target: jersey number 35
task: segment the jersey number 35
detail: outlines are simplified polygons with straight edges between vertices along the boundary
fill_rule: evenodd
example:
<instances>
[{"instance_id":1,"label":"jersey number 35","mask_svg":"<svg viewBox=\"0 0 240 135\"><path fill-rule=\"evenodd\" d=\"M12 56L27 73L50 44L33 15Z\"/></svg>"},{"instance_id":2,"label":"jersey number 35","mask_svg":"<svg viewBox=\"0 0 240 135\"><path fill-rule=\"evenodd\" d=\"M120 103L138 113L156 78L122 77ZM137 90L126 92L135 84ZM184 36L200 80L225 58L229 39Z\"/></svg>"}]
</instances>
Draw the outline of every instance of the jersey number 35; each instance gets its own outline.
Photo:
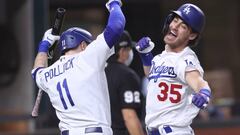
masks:
<instances>
[{"instance_id":1,"label":"jersey number 35","mask_svg":"<svg viewBox=\"0 0 240 135\"><path fill-rule=\"evenodd\" d=\"M181 95L179 91L177 90L182 89L182 85L176 84L168 84L164 82L160 82L162 83L159 83L160 93L157 95L157 99L160 101L167 101L165 100L169 99L171 103L176 103L180 102L181 98Z\"/></svg>"}]
</instances>

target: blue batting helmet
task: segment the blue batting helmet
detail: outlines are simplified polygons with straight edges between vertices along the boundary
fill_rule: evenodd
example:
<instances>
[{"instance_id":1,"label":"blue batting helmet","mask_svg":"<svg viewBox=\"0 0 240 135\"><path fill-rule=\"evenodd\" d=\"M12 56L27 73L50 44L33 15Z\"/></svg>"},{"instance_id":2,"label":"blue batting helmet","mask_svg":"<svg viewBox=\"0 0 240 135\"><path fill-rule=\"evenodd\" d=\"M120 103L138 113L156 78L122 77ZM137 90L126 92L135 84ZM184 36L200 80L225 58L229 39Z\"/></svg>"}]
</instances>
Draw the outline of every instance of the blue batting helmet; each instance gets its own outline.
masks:
<instances>
[{"instance_id":1,"label":"blue batting helmet","mask_svg":"<svg viewBox=\"0 0 240 135\"><path fill-rule=\"evenodd\" d=\"M182 5L177 11L171 11L176 14L195 31L199 33L201 33L205 24L205 16L203 12L200 8L195 5L187 3L187 4Z\"/></svg>"},{"instance_id":2,"label":"blue batting helmet","mask_svg":"<svg viewBox=\"0 0 240 135\"><path fill-rule=\"evenodd\" d=\"M70 49L75 48L83 41L84 41L89 44L90 43L92 42L92 37L91 33L86 30L82 29L83 28L74 27L72 28L71 28L62 33L62 34L60 38L59 43L58 43L61 48L61 52L63 53Z\"/></svg>"},{"instance_id":3,"label":"blue batting helmet","mask_svg":"<svg viewBox=\"0 0 240 135\"><path fill-rule=\"evenodd\" d=\"M163 30L166 35L166 33L168 29L169 25L173 19L175 15L179 16L185 23L191 27L194 32L201 33L203 30L205 23L205 16L203 12L200 8L193 4L187 3L179 7L178 10L172 10L170 15L167 18L164 25L165 25Z\"/></svg>"}]
</instances>

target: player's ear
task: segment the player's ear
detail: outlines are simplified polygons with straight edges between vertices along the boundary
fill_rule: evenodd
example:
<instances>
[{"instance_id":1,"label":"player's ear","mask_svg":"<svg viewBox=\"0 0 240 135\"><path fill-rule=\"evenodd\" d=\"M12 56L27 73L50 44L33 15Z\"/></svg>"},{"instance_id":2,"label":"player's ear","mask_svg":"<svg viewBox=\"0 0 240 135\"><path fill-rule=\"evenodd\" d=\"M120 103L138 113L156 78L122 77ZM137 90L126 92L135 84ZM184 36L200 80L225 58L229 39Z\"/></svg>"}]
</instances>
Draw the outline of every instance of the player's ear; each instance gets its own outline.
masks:
<instances>
[{"instance_id":1,"label":"player's ear","mask_svg":"<svg viewBox=\"0 0 240 135\"><path fill-rule=\"evenodd\" d=\"M80 45L81 49L81 50L85 50L88 44L84 41L82 41Z\"/></svg>"},{"instance_id":2,"label":"player's ear","mask_svg":"<svg viewBox=\"0 0 240 135\"><path fill-rule=\"evenodd\" d=\"M199 35L196 33L191 33L189 37L189 40L193 40Z\"/></svg>"}]
</instances>

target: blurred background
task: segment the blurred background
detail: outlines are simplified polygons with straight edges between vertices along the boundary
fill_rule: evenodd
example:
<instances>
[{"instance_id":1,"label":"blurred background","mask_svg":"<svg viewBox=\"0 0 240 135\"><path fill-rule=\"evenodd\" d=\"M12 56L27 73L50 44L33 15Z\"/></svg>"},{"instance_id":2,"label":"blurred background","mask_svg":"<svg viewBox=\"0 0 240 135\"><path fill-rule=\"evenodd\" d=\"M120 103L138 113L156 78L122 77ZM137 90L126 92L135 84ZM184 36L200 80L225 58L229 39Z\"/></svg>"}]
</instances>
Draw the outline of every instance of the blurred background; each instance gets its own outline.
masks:
<instances>
[{"instance_id":1,"label":"blurred background","mask_svg":"<svg viewBox=\"0 0 240 135\"><path fill-rule=\"evenodd\" d=\"M51 27L54 19L56 9L61 6L67 10L62 30L63 31L71 27L76 26L84 28L91 32L95 37L102 32L107 22L108 12L105 8L105 4L107 0L0 0L0 38L1 42L0 57L0 134L38 135L55 135L59 134L58 123L55 113L50 103L47 95L44 95L42 100L39 117L35 119L30 117L36 94L38 90L31 77L31 71L38 44L42 37L45 31ZM155 43L154 54L158 54L163 50L164 46L162 39L161 31L163 23L170 10L176 9L184 3L190 2L199 6L204 12L206 16L206 25L200 42L197 47L193 48L196 52L205 71L205 78L209 83L213 92L213 98L211 103L206 110L201 111L199 115L193 122L193 127L197 135L221 135L225 134L240 135L240 64L239 60L240 56L240 0L200 0L180 0L123 0L123 11L126 17L126 28L132 36L133 40L137 41L143 36L149 36ZM131 67L144 79L141 61L136 53Z\"/></svg>"}]
</instances>

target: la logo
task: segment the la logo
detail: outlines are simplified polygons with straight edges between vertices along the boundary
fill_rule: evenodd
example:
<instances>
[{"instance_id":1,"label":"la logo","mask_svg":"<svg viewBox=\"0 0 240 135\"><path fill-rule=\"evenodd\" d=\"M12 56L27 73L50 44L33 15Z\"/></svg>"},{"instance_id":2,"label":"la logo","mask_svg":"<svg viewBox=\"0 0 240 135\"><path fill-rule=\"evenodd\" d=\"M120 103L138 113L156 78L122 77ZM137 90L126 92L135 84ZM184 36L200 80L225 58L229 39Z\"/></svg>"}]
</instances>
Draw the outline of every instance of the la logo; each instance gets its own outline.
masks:
<instances>
[{"instance_id":1,"label":"la logo","mask_svg":"<svg viewBox=\"0 0 240 135\"><path fill-rule=\"evenodd\" d=\"M186 6L183 10L184 13L185 11L185 14L189 14L190 12L190 5Z\"/></svg>"}]
</instances>

